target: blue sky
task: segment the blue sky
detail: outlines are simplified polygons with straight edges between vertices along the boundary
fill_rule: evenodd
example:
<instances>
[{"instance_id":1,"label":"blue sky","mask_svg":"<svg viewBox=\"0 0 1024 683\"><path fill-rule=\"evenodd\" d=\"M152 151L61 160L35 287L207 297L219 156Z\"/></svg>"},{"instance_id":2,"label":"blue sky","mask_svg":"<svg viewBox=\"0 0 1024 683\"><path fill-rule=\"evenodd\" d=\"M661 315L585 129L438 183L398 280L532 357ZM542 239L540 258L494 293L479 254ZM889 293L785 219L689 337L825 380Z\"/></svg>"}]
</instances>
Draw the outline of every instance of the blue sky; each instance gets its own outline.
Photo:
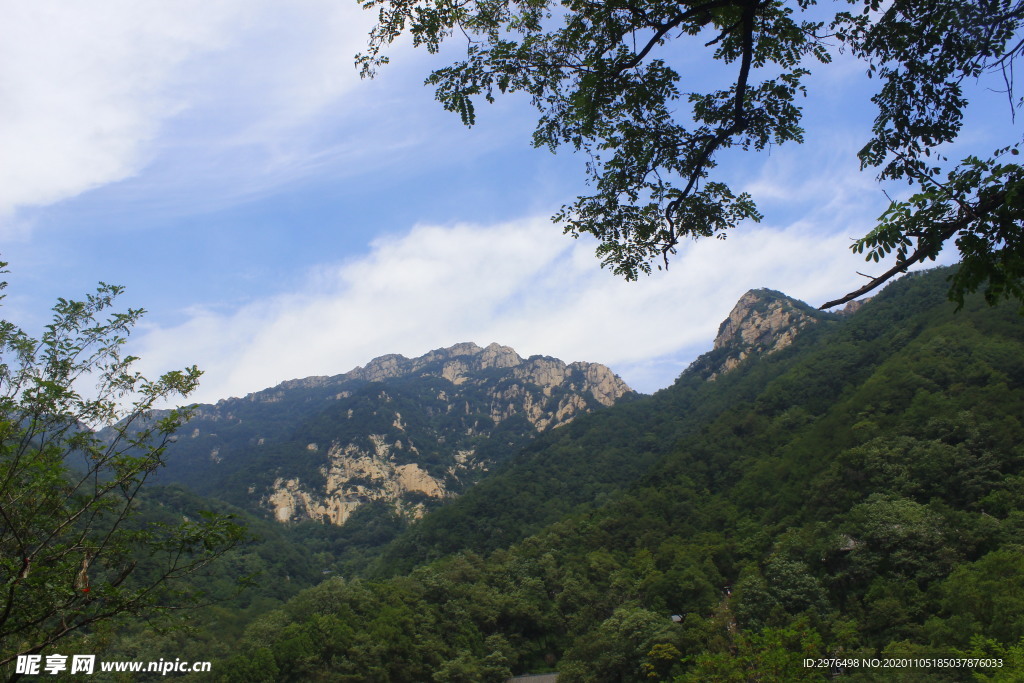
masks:
<instances>
[{"instance_id":1,"label":"blue sky","mask_svg":"<svg viewBox=\"0 0 1024 683\"><path fill-rule=\"evenodd\" d=\"M668 270L629 284L600 269L591 242L564 237L548 217L582 190L583 160L565 150L556 155L529 146L536 115L524 99L509 98L479 109L479 125L469 130L437 104L422 80L439 58L399 47L375 81L360 81L351 62L373 20L355 4L336 0L180 0L176 2L3 0L0 33L0 251L11 264L5 317L37 331L56 297L79 297L101 280L126 286L125 303L150 311L131 343L149 375L195 363L206 371L198 401L245 394L293 377L341 373L387 352L414 355L462 341L506 343L522 353L607 363L636 389L649 392L668 385L695 356L709 348L718 325L746 289L775 288L816 305L859 285L866 264L848 252L849 240L865 233L887 202L869 174L859 173L855 153L869 136L871 85L858 65L842 61L813 78L806 106L806 143L756 155L737 152L722 158L723 171L736 187L752 192L766 220L737 230L728 240L685 244ZM980 89L961 148L990 152L1010 123L1005 98ZM725 73L680 53L678 63L708 82Z\"/></svg>"}]
</instances>

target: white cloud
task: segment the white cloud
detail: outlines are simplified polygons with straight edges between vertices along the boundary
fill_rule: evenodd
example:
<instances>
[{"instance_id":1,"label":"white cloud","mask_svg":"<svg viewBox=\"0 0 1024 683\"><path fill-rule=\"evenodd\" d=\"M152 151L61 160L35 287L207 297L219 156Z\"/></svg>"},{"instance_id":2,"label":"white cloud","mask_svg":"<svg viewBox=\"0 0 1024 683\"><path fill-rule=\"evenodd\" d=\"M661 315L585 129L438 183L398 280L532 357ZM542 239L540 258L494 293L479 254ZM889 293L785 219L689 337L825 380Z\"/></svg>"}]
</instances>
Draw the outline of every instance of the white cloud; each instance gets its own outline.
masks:
<instances>
[{"instance_id":1,"label":"white cloud","mask_svg":"<svg viewBox=\"0 0 1024 683\"><path fill-rule=\"evenodd\" d=\"M781 230L748 226L726 241L706 240L685 246L669 270L629 284L598 268L591 244L566 238L544 217L489 226L418 226L406 234L376 241L367 254L353 260L316 269L299 288L230 312L197 311L181 326L148 328L135 342L149 372L196 363L206 371L200 402L244 394L293 378L341 373L387 352L414 356L462 341L507 343L523 355L541 354L606 363L641 390L650 391L670 383L684 363L705 350L735 301L749 288L770 287L816 304L849 288L860 260L849 255L847 236L800 225Z\"/></svg>"},{"instance_id":2,"label":"white cloud","mask_svg":"<svg viewBox=\"0 0 1024 683\"><path fill-rule=\"evenodd\" d=\"M301 128L358 81L350 60L365 38L367 20L356 4L319 0L285 3L263 0L177 0L173 2L111 0L89 3L70 3L57 0L3 1L3 22L0 26L0 207L0 216L15 224L10 215L18 208L50 204L133 176L167 149L217 156L208 149L263 145L263 165L287 163L291 153L282 142L282 130ZM160 139L170 122L182 129L172 143ZM191 140L186 131L195 119Z\"/></svg>"}]
</instances>

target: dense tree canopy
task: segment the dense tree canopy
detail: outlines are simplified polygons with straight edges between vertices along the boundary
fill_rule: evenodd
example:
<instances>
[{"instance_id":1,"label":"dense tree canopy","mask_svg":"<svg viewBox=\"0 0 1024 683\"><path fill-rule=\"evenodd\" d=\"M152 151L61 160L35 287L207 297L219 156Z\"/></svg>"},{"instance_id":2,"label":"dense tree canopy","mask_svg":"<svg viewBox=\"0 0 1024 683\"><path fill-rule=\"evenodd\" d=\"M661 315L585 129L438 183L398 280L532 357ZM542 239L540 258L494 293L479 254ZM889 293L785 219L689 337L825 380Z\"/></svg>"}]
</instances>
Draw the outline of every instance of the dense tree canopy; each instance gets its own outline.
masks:
<instances>
[{"instance_id":1,"label":"dense tree canopy","mask_svg":"<svg viewBox=\"0 0 1024 683\"><path fill-rule=\"evenodd\" d=\"M1018 153L1020 135L1008 125L1003 146L987 156L950 160L941 153L961 132L969 82L994 73L1009 97L1007 124L1021 103L1013 98L1013 64L1024 48L1020 30L1024 9L1022 0L834 0L730 0L363 0L363 7L380 11L367 52L356 57L366 77L387 61L386 48L408 30L414 42L435 53L447 39L466 40L466 58L433 72L427 80L442 104L472 126L477 98L493 101L497 93L526 92L540 113L533 144L554 149L564 144L587 155L587 174L593 193L563 207L555 217L569 234L597 236L602 264L631 280L650 270L656 260L667 262L683 238L720 237L744 219L761 219L752 197L734 191L714 173L721 152L729 148L756 150L804 138L798 101L812 66L828 64L837 50L852 53L881 84L873 100L879 110L870 137L859 154L862 169L874 169L880 181L908 181L914 194L893 200L875 228L851 247L873 262L894 253L896 264L863 287L822 307L837 305L871 290L918 261L933 259L953 240L963 263L953 280L950 296L961 303L964 293L981 288L990 302L1005 298L1024 299L1024 168L1011 161ZM694 74L680 73L674 63L680 45L724 64L730 73L719 89L704 92L688 90Z\"/></svg>"}]
</instances>

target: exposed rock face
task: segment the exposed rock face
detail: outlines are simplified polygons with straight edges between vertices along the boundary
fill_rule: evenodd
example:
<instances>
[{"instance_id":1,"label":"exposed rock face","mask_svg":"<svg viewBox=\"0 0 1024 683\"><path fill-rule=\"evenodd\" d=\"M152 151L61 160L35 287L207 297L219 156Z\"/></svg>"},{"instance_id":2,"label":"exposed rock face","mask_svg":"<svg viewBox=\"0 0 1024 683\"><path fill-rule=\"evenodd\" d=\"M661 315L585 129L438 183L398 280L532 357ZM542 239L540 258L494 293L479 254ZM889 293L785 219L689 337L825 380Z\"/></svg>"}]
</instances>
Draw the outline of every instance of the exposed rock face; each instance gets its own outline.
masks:
<instances>
[{"instance_id":1,"label":"exposed rock face","mask_svg":"<svg viewBox=\"0 0 1024 683\"><path fill-rule=\"evenodd\" d=\"M327 452L327 461L321 469L326 481L322 487L304 486L299 478L276 478L263 502L272 512L276 521L285 522L297 519L316 519L339 525L344 524L358 505L368 500L382 500L394 504L402 512L418 518L423 512L423 505L402 505L406 493L415 492L436 499L444 498L447 494L442 481L433 478L414 463L396 465L389 446L381 435L370 435L374 446L373 452L368 453L349 443L344 449L336 441Z\"/></svg>"},{"instance_id":2,"label":"exposed rock face","mask_svg":"<svg viewBox=\"0 0 1024 683\"><path fill-rule=\"evenodd\" d=\"M198 488L237 487L250 503L254 500L281 522L310 519L343 525L359 506L372 500L387 503L405 516L418 517L434 502L456 495L501 459L522 446L539 431L556 428L595 408L611 405L633 391L604 365L579 362L568 364L553 358L538 356L524 359L507 346L464 343L411 359L398 355L383 356L340 376L296 379L248 396L201 407L191 423L191 437L182 449L204 447L205 461L183 456L187 463L169 466L174 479ZM280 414L295 414L291 422L281 421Z\"/></svg>"},{"instance_id":3,"label":"exposed rock face","mask_svg":"<svg viewBox=\"0 0 1024 683\"><path fill-rule=\"evenodd\" d=\"M466 375L490 368L507 368L521 365L524 361L512 348L493 343L484 349L470 342L457 344L449 348L435 350L415 359L408 359L401 355L393 354L380 357L373 360L364 367L356 368L343 376L352 379L363 379L369 381L382 381L420 372L439 362L443 363L440 375L455 384L462 383L458 380Z\"/></svg>"},{"instance_id":4,"label":"exposed rock face","mask_svg":"<svg viewBox=\"0 0 1024 683\"><path fill-rule=\"evenodd\" d=\"M855 313L865 304L874 297L867 297L863 299L849 301L839 313L840 315L847 316Z\"/></svg>"},{"instance_id":5,"label":"exposed rock face","mask_svg":"<svg viewBox=\"0 0 1024 683\"><path fill-rule=\"evenodd\" d=\"M827 317L806 304L790 298L779 292L767 289L757 289L749 291L741 297L719 329L714 344L714 351L705 358L711 365L708 379L713 380L720 375L733 369L749 356L769 354L789 346L802 329Z\"/></svg>"}]
</instances>

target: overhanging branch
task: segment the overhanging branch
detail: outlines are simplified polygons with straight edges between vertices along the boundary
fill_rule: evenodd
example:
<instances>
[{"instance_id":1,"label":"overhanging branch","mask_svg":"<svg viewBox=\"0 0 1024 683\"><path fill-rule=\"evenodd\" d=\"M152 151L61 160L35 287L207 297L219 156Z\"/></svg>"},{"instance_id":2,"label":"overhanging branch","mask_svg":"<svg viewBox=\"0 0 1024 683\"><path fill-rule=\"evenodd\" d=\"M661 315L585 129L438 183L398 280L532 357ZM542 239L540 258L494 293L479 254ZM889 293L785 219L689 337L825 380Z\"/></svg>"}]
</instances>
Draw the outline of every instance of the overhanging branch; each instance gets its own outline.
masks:
<instances>
[{"instance_id":1,"label":"overhanging branch","mask_svg":"<svg viewBox=\"0 0 1024 683\"><path fill-rule=\"evenodd\" d=\"M937 224L936 227L941 227L935 238L928 238L924 245L919 239L919 246L910 256L897 262L894 266L881 275L871 279L867 284L837 299L822 304L818 310L825 310L851 301L875 289L897 275L905 272L914 264L937 254L942 245L957 233L967 228L974 221L991 212L1003 204L1006 199L1006 191L1002 190L993 194L985 200L972 207L961 202L961 216L954 220Z\"/></svg>"}]
</instances>

